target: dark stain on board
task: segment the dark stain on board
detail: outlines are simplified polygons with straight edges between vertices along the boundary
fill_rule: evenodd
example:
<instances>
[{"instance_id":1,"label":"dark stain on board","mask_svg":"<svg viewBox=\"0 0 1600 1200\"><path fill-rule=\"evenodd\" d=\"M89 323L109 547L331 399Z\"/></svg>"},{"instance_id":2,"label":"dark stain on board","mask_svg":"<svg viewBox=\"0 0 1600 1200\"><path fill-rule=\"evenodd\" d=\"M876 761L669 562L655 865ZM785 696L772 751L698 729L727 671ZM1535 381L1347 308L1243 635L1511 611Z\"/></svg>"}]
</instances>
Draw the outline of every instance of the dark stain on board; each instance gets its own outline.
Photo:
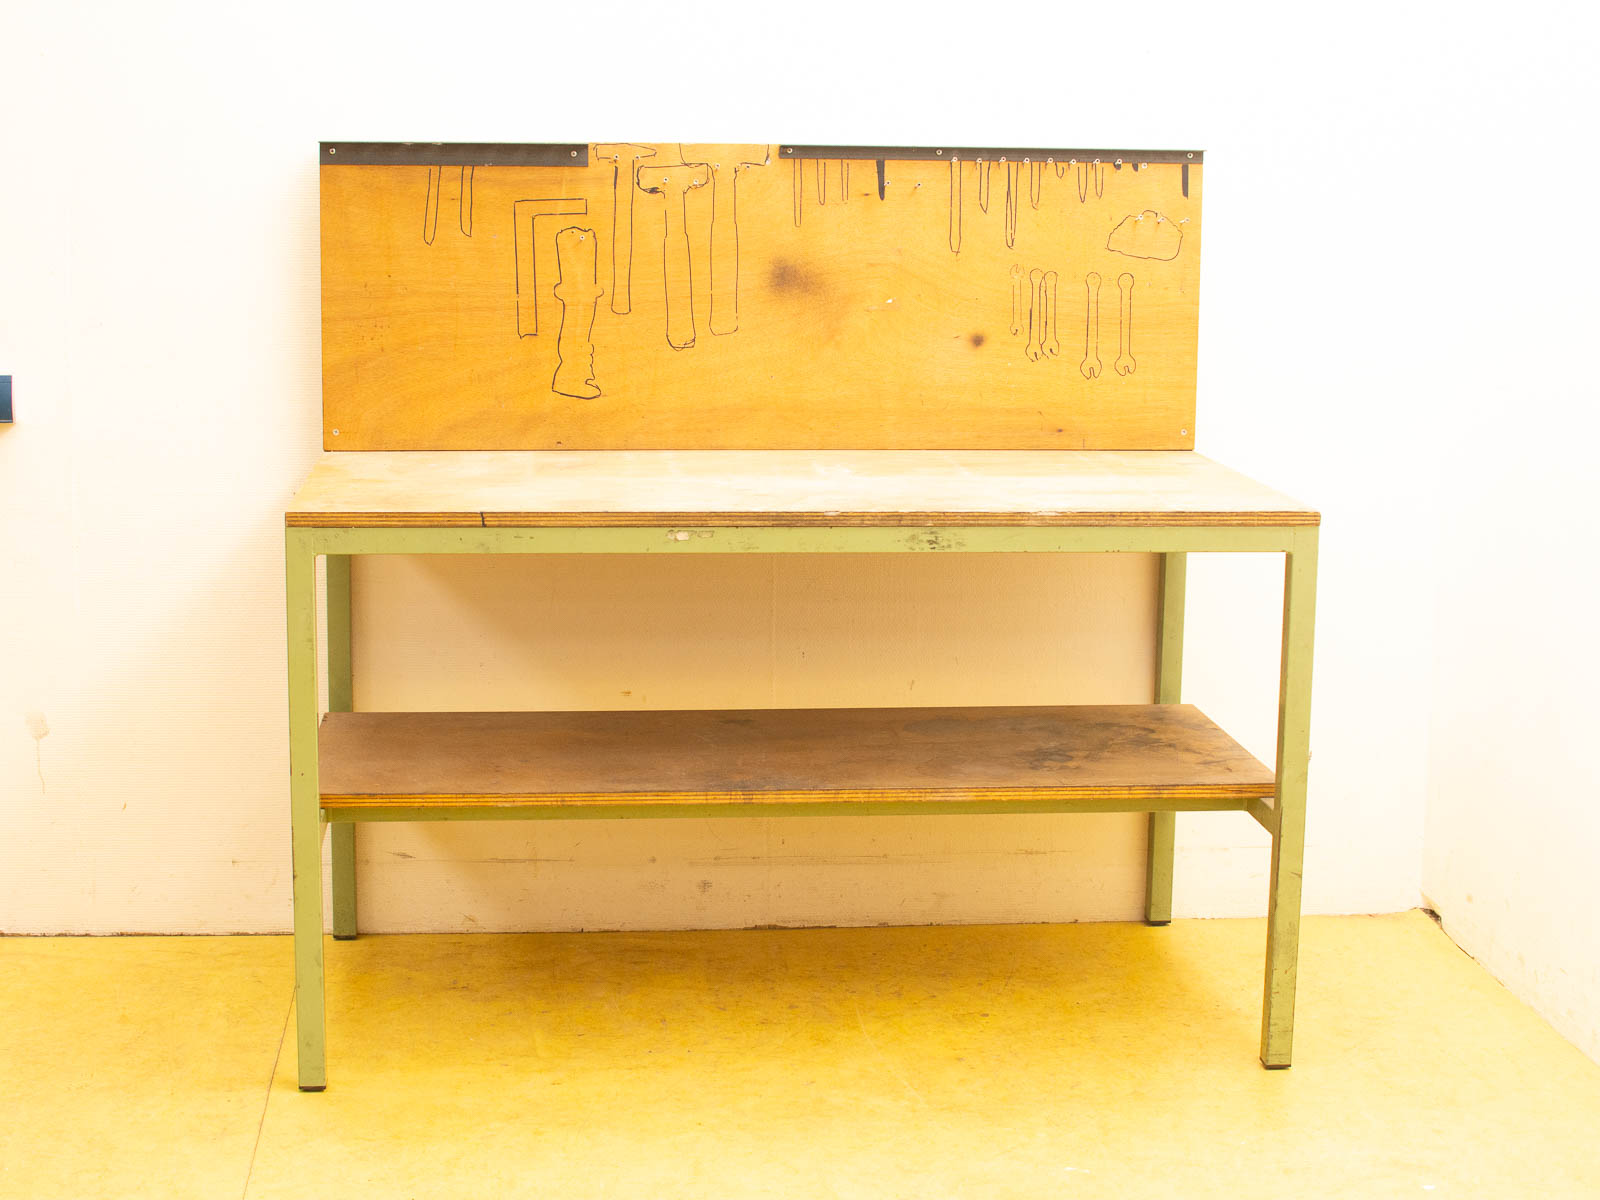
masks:
<instances>
[{"instance_id":1,"label":"dark stain on board","mask_svg":"<svg viewBox=\"0 0 1600 1200\"><path fill-rule=\"evenodd\" d=\"M1026 764L1033 772L1048 772L1056 768L1075 764L1079 759L1079 755L1064 747L1058 745L1039 748L1030 752L1026 757Z\"/></svg>"},{"instance_id":2,"label":"dark stain on board","mask_svg":"<svg viewBox=\"0 0 1600 1200\"><path fill-rule=\"evenodd\" d=\"M778 293L796 294L814 293L820 290L822 285L816 274L804 265L784 259L777 259L771 266L768 273L768 285Z\"/></svg>"}]
</instances>

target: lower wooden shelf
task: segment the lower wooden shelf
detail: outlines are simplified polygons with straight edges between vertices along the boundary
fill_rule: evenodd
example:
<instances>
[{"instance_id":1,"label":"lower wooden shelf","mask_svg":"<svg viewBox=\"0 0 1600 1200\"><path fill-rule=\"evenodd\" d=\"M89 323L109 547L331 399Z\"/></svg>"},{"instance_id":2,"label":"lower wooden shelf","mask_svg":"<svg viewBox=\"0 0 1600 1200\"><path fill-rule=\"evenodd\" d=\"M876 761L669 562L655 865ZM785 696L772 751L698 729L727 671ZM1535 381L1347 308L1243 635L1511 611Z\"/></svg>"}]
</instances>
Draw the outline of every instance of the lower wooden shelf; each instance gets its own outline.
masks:
<instances>
[{"instance_id":1,"label":"lower wooden shelf","mask_svg":"<svg viewBox=\"0 0 1600 1200\"><path fill-rule=\"evenodd\" d=\"M328 713L321 724L319 773L322 808L331 820L383 820L831 814L842 813L1244 810L1261 817L1274 795L1274 774L1192 705L458 713Z\"/></svg>"}]
</instances>

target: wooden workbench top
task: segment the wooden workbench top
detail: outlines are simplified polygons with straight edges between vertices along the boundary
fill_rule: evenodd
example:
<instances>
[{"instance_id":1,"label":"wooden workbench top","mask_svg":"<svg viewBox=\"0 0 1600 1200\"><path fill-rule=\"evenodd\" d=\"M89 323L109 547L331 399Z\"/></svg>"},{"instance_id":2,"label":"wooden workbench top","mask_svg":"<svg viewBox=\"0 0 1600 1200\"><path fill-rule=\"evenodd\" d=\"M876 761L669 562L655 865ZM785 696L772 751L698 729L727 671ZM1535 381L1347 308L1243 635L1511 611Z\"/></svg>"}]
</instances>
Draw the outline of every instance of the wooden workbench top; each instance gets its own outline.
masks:
<instances>
[{"instance_id":1,"label":"wooden workbench top","mask_svg":"<svg viewBox=\"0 0 1600 1200\"><path fill-rule=\"evenodd\" d=\"M287 525L318 527L492 526L512 527L1133 525L1276 526L1318 524L1318 512L1191 451L445 451L324 453L286 512Z\"/></svg>"}]
</instances>

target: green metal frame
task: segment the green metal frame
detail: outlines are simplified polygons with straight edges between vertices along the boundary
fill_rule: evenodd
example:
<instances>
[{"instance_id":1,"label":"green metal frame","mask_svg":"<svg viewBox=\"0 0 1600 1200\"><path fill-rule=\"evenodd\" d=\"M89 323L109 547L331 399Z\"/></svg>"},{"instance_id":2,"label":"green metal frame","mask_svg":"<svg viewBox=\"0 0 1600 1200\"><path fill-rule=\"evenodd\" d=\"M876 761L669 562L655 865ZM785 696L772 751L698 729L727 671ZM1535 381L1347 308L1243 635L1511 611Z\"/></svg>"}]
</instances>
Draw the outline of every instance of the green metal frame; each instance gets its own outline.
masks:
<instances>
[{"instance_id":1,"label":"green metal frame","mask_svg":"<svg viewBox=\"0 0 1600 1200\"><path fill-rule=\"evenodd\" d=\"M351 561L349 555L330 555L325 558L328 697L328 707L331 712L353 712ZM332 932L335 939L348 940L357 936L355 864L355 824L345 821L333 824L330 831L331 853Z\"/></svg>"},{"instance_id":2,"label":"green metal frame","mask_svg":"<svg viewBox=\"0 0 1600 1200\"><path fill-rule=\"evenodd\" d=\"M1316 527L1301 532L1294 547L1286 554L1280 676L1274 819L1267 827L1272 834L1267 946L1260 1059L1267 1068L1287 1068L1291 1062L1301 900L1308 765L1318 537Z\"/></svg>"},{"instance_id":3,"label":"green metal frame","mask_svg":"<svg viewBox=\"0 0 1600 1200\"><path fill-rule=\"evenodd\" d=\"M301 531L290 529L287 536L286 585L293 914L296 1028L299 1088L307 1091L322 1090L326 1084L321 849L322 822L318 778L318 708L316 554L314 543Z\"/></svg>"},{"instance_id":4,"label":"green metal frame","mask_svg":"<svg viewBox=\"0 0 1600 1200\"><path fill-rule=\"evenodd\" d=\"M316 560L325 557L329 707L333 712L353 710L351 647L351 557L360 554L648 553L1150 553L1161 555L1155 702L1176 704L1180 698L1187 553L1256 552L1284 554L1285 574L1275 797L1270 801L1183 801L1158 812L1147 802L1007 802L1004 811L1149 811L1146 921L1163 925L1171 920L1175 811L1245 810L1272 834L1261 1058L1266 1067L1287 1067L1291 1057L1303 855L1318 530L1317 526L1146 526L591 528L435 527L383 528L290 527L286 531L287 633L298 1071L301 1090L322 1090L326 1083L321 832L331 823L333 937L345 939L356 935L355 822L668 816L649 806L587 810L511 807L321 809L316 745L319 727ZM980 802L927 804L838 804L838 814L994 812ZM750 816L752 806L710 803L673 810L672 816ZM762 805L763 816L835 810L781 805Z\"/></svg>"},{"instance_id":5,"label":"green metal frame","mask_svg":"<svg viewBox=\"0 0 1600 1200\"><path fill-rule=\"evenodd\" d=\"M1159 704L1180 703L1187 557L1182 551L1161 554L1158 599L1155 702ZM1148 827L1145 917L1148 924L1163 925L1171 922L1176 812L1150 812Z\"/></svg>"}]
</instances>

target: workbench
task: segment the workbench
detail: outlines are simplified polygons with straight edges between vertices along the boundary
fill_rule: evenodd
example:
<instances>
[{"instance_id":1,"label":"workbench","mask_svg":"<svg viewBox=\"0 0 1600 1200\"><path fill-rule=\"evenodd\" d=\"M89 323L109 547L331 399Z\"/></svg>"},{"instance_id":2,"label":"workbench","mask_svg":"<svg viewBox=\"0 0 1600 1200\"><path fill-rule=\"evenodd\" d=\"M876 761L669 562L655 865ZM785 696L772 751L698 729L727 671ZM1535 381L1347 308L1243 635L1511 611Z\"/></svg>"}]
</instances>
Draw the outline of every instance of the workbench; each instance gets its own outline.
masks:
<instances>
[{"instance_id":1,"label":"workbench","mask_svg":"<svg viewBox=\"0 0 1600 1200\"><path fill-rule=\"evenodd\" d=\"M1150 813L1145 919L1170 921L1175 812L1246 812L1272 834L1260 1061L1270 1068L1290 1065L1300 903L1319 513L1188 450L888 450L432 451L324 454L286 511L288 679L298 1075L303 1091L325 1087L322 831L332 829L332 935L356 936L355 822L388 821L1136 811ZM1157 670L1150 705L570 713L365 713L352 711L350 561L361 554L1085 553L1125 552L1160 555ZM1276 767L1268 769L1198 710L1180 702L1186 555L1213 552L1282 554L1285 573ZM328 713L319 710L317 558L325 558Z\"/></svg>"}]
</instances>

